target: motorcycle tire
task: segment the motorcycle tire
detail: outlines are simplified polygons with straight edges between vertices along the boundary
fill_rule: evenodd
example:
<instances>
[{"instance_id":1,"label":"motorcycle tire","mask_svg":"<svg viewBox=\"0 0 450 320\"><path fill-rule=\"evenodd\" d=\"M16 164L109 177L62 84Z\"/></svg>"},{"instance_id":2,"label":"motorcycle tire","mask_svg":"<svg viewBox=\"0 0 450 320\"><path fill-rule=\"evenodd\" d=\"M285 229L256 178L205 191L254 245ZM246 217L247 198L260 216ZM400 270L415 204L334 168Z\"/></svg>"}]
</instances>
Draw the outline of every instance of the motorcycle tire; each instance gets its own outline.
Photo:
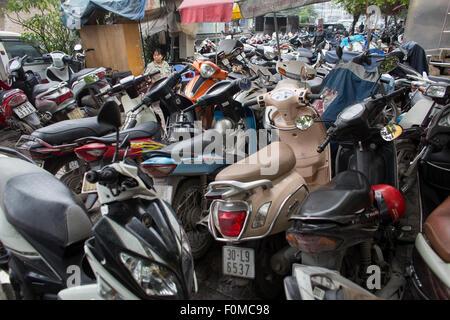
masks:
<instances>
[{"instance_id":1,"label":"motorcycle tire","mask_svg":"<svg viewBox=\"0 0 450 320\"><path fill-rule=\"evenodd\" d=\"M188 179L190 180L183 181L177 189L175 196L172 202L172 206L178 217L188 237L192 253L194 259L198 259L202 257L206 254L213 242L213 239L209 232L207 227L196 224L203 218L202 207L203 191L199 179Z\"/></svg>"},{"instance_id":2,"label":"motorcycle tire","mask_svg":"<svg viewBox=\"0 0 450 320\"><path fill-rule=\"evenodd\" d=\"M88 169L82 162L75 154L69 154L59 157L54 157L44 161L43 168L48 171L54 175L69 187L69 189L77 195L81 193L81 190L84 174ZM72 168L69 166L76 164L73 162L76 162L77 167Z\"/></svg>"},{"instance_id":3,"label":"motorcycle tire","mask_svg":"<svg viewBox=\"0 0 450 320\"><path fill-rule=\"evenodd\" d=\"M280 233L275 235L262 239L259 245L256 249L255 256L255 272L254 289L257 296L265 300L271 300L283 298L283 280L285 276L278 274L272 270L271 263L271 257L288 244L285 242L284 233Z\"/></svg>"}]
</instances>

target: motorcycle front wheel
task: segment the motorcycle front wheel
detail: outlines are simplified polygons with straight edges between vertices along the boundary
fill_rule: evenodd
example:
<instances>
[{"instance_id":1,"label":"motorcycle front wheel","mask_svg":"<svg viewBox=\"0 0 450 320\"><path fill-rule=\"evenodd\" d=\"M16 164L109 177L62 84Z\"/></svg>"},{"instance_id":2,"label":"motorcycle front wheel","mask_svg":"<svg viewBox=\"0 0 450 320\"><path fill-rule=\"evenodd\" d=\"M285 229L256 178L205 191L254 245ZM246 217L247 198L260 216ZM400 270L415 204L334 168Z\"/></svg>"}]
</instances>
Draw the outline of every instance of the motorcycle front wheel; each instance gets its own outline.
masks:
<instances>
[{"instance_id":1,"label":"motorcycle front wheel","mask_svg":"<svg viewBox=\"0 0 450 320\"><path fill-rule=\"evenodd\" d=\"M213 239L208 230L207 227L197 224L204 216L202 205L203 194L199 179L189 179L189 180L182 182L178 189L172 202L172 206L178 217L188 237L194 259L198 259L202 257L206 254L212 243Z\"/></svg>"}]
</instances>

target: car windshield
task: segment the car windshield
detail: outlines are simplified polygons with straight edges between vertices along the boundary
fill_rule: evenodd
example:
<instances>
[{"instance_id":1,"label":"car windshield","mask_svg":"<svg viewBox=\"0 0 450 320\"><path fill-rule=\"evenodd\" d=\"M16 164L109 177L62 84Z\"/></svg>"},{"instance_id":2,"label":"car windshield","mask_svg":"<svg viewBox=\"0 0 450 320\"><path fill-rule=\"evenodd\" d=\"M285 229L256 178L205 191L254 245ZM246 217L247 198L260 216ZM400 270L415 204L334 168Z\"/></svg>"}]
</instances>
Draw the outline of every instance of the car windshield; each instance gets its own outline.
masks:
<instances>
[{"instance_id":1,"label":"car windshield","mask_svg":"<svg viewBox=\"0 0 450 320\"><path fill-rule=\"evenodd\" d=\"M32 44L25 42L21 40L2 40L3 44L7 53L9 59L11 59L18 56L21 57L25 55L25 54L28 55L27 61L31 61L31 58L35 59L40 57L41 59L42 55Z\"/></svg>"}]
</instances>

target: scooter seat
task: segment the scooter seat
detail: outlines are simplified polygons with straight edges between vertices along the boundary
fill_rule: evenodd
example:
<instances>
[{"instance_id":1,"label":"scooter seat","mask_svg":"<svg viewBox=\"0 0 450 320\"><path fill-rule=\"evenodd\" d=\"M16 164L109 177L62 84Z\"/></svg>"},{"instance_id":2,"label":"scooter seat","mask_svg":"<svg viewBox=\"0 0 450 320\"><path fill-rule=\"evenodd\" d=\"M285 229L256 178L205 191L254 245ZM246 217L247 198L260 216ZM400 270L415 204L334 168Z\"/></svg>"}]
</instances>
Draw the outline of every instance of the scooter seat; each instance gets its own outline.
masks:
<instances>
[{"instance_id":1,"label":"scooter seat","mask_svg":"<svg viewBox=\"0 0 450 320\"><path fill-rule=\"evenodd\" d=\"M445 201L438 206L428 217L425 222L424 227L424 232L427 237L429 241L431 246L442 259L445 263L450 263L450 196Z\"/></svg>"},{"instance_id":2,"label":"scooter seat","mask_svg":"<svg viewBox=\"0 0 450 320\"><path fill-rule=\"evenodd\" d=\"M137 126L136 127L121 131L119 135L121 142L128 134L129 140L136 139L145 138L149 138L153 139L160 140L161 134L160 127L158 123L153 121L148 122L144 123ZM89 136L91 137L83 137L77 140L89 141L90 140L107 144L116 143L116 133L112 133L101 137Z\"/></svg>"},{"instance_id":3,"label":"scooter seat","mask_svg":"<svg viewBox=\"0 0 450 320\"><path fill-rule=\"evenodd\" d=\"M42 84L38 84L33 87L32 95L33 99L33 101L35 100L37 95L44 92L53 87L55 87L59 85L60 83L56 81L52 81L47 83Z\"/></svg>"},{"instance_id":4,"label":"scooter seat","mask_svg":"<svg viewBox=\"0 0 450 320\"><path fill-rule=\"evenodd\" d=\"M248 157L239 161L232 165L222 170L216 177L215 181L221 181L230 180L242 182L247 182L264 179L273 180L287 173L295 168L296 160L294 152L289 145L278 142L274 142Z\"/></svg>"},{"instance_id":5,"label":"scooter seat","mask_svg":"<svg viewBox=\"0 0 450 320\"><path fill-rule=\"evenodd\" d=\"M310 59L313 58L314 55L312 51L307 49L302 48L298 48L297 51L298 51L300 56L303 57Z\"/></svg>"},{"instance_id":6,"label":"scooter seat","mask_svg":"<svg viewBox=\"0 0 450 320\"><path fill-rule=\"evenodd\" d=\"M1 205L7 221L16 228L19 233L36 248L44 248L54 254L63 253L68 246L85 240L92 235L91 229L92 225L85 209L78 204L69 189L58 179L43 169L20 159L4 157L0 159L0 189Z\"/></svg>"},{"instance_id":7,"label":"scooter seat","mask_svg":"<svg viewBox=\"0 0 450 320\"><path fill-rule=\"evenodd\" d=\"M345 216L352 216L356 213L368 207L370 203L369 199L370 186L366 177L361 172L349 170L340 173L327 184L317 190L312 192L307 196L295 217L296 219L305 220L322 220L335 221Z\"/></svg>"},{"instance_id":8,"label":"scooter seat","mask_svg":"<svg viewBox=\"0 0 450 320\"><path fill-rule=\"evenodd\" d=\"M90 118L85 118L61 121L34 131L31 135L40 139L41 139L50 144L55 145L72 142L77 139L89 136L102 136L112 131L112 128L102 125L97 122L97 117L88 117Z\"/></svg>"},{"instance_id":9,"label":"scooter seat","mask_svg":"<svg viewBox=\"0 0 450 320\"><path fill-rule=\"evenodd\" d=\"M76 73L73 73L70 77L69 84L70 86L76 81L83 76L90 73L95 70L97 69L95 68L85 68L87 69L82 69L82 70Z\"/></svg>"}]
</instances>

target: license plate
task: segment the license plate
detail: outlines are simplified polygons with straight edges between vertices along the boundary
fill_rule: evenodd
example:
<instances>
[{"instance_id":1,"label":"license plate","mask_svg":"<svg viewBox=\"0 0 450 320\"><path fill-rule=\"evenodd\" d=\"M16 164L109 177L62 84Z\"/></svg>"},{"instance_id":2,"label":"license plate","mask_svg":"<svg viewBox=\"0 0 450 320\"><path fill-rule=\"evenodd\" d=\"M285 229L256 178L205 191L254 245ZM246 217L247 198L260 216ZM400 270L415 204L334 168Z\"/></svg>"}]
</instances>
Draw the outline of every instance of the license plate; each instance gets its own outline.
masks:
<instances>
[{"instance_id":1,"label":"license plate","mask_svg":"<svg viewBox=\"0 0 450 320\"><path fill-rule=\"evenodd\" d=\"M35 112L36 112L36 110L33 105L29 102L25 102L25 103L13 109L13 110L20 119L21 119Z\"/></svg>"},{"instance_id":2,"label":"license plate","mask_svg":"<svg viewBox=\"0 0 450 320\"><path fill-rule=\"evenodd\" d=\"M83 180L82 189L82 193L93 193L97 192L97 188L96 184L93 184L88 181L87 182L86 175L88 173L85 173Z\"/></svg>"},{"instance_id":3,"label":"license plate","mask_svg":"<svg viewBox=\"0 0 450 320\"><path fill-rule=\"evenodd\" d=\"M255 266L254 249L241 247L231 246L223 246L222 256L223 266L223 274L230 275L238 277L254 279L255 277Z\"/></svg>"},{"instance_id":4,"label":"license plate","mask_svg":"<svg viewBox=\"0 0 450 320\"><path fill-rule=\"evenodd\" d=\"M84 113L78 108L75 108L75 109L71 111L67 114L68 118L72 120L75 119L80 119L85 117Z\"/></svg>"}]
</instances>

